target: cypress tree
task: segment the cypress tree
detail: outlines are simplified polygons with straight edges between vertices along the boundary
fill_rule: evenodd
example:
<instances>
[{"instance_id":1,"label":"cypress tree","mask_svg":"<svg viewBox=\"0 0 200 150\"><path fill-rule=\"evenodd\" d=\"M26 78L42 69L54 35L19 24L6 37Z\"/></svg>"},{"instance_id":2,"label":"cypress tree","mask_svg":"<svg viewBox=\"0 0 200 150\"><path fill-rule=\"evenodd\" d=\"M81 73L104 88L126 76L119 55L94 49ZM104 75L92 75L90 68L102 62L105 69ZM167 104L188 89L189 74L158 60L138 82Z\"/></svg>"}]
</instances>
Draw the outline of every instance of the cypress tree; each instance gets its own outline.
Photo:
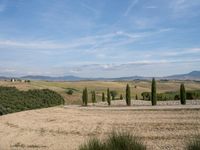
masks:
<instances>
[{"instance_id":1,"label":"cypress tree","mask_svg":"<svg viewBox=\"0 0 200 150\"><path fill-rule=\"evenodd\" d=\"M88 91L86 87L85 89L85 106L87 106L88 102Z\"/></svg>"},{"instance_id":2,"label":"cypress tree","mask_svg":"<svg viewBox=\"0 0 200 150\"><path fill-rule=\"evenodd\" d=\"M136 93L136 100L138 100L138 95Z\"/></svg>"},{"instance_id":3,"label":"cypress tree","mask_svg":"<svg viewBox=\"0 0 200 150\"><path fill-rule=\"evenodd\" d=\"M92 91L92 103L95 103L96 101L96 95L95 91Z\"/></svg>"},{"instance_id":4,"label":"cypress tree","mask_svg":"<svg viewBox=\"0 0 200 150\"><path fill-rule=\"evenodd\" d=\"M153 106L157 104L157 100L156 89L156 82L154 77L152 80L151 94L151 101Z\"/></svg>"},{"instance_id":5,"label":"cypress tree","mask_svg":"<svg viewBox=\"0 0 200 150\"><path fill-rule=\"evenodd\" d=\"M121 93L120 97L120 100L123 100L123 95Z\"/></svg>"},{"instance_id":6,"label":"cypress tree","mask_svg":"<svg viewBox=\"0 0 200 150\"><path fill-rule=\"evenodd\" d=\"M110 91L108 87L107 92L107 100L109 107L111 104L111 102Z\"/></svg>"},{"instance_id":7,"label":"cypress tree","mask_svg":"<svg viewBox=\"0 0 200 150\"><path fill-rule=\"evenodd\" d=\"M82 96L82 104L85 105L85 89L83 89Z\"/></svg>"},{"instance_id":8,"label":"cypress tree","mask_svg":"<svg viewBox=\"0 0 200 150\"><path fill-rule=\"evenodd\" d=\"M126 102L127 106L130 106L131 104L131 93L129 84L127 84L126 89Z\"/></svg>"},{"instance_id":9,"label":"cypress tree","mask_svg":"<svg viewBox=\"0 0 200 150\"><path fill-rule=\"evenodd\" d=\"M186 103L186 95L185 88L184 84L181 84L180 89L180 100L182 105L185 105Z\"/></svg>"},{"instance_id":10,"label":"cypress tree","mask_svg":"<svg viewBox=\"0 0 200 150\"><path fill-rule=\"evenodd\" d=\"M86 106L87 106L88 100L88 94L87 89L86 87L83 91L82 97L83 105Z\"/></svg>"},{"instance_id":11,"label":"cypress tree","mask_svg":"<svg viewBox=\"0 0 200 150\"><path fill-rule=\"evenodd\" d=\"M102 102L105 102L105 93L103 91L102 96Z\"/></svg>"}]
</instances>

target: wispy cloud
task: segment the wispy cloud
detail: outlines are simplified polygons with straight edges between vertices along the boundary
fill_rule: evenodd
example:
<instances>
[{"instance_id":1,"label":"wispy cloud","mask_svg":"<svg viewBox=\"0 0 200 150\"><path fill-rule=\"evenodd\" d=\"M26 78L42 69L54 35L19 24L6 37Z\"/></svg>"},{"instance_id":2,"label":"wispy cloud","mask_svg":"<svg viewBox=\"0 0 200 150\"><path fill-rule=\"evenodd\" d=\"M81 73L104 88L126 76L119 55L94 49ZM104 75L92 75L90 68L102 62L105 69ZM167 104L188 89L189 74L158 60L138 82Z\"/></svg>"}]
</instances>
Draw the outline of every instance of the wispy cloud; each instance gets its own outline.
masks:
<instances>
[{"instance_id":1,"label":"wispy cloud","mask_svg":"<svg viewBox=\"0 0 200 150\"><path fill-rule=\"evenodd\" d=\"M181 17L187 15L191 16L195 16L198 14L195 12L193 12L195 7L200 6L200 4L199 0L194 0L190 1L186 0L172 0L169 6L172 10L174 18L175 17Z\"/></svg>"},{"instance_id":2,"label":"wispy cloud","mask_svg":"<svg viewBox=\"0 0 200 150\"><path fill-rule=\"evenodd\" d=\"M150 6L146 6L143 8L151 9L155 9L159 7L151 5Z\"/></svg>"},{"instance_id":3,"label":"wispy cloud","mask_svg":"<svg viewBox=\"0 0 200 150\"><path fill-rule=\"evenodd\" d=\"M6 5L4 4L0 4L0 12L1 12L5 11L6 7Z\"/></svg>"},{"instance_id":4,"label":"wispy cloud","mask_svg":"<svg viewBox=\"0 0 200 150\"><path fill-rule=\"evenodd\" d=\"M100 46L102 48L109 48L109 46L116 46L114 47L125 45L135 41L140 40L143 38L161 33L170 31L173 29L169 28L166 28L168 29L160 29L156 31L146 32L137 32L133 33L121 31L114 32L103 34L92 36L88 36L73 40L69 42L61 42L45 40L35 40L26 41L28 40L21 41L5 40L1 40L0 38L0 48L2 47L6 47L23 48L32 49L34 48L35 50L40 49L63 49L68 50L77 49L85 49L86 46L88 50L88 46L92 49L96 48Z\"/></svg>"},{"instance_id":5,"label":"wispy cloud","mask_svg":"<svg viewBox=\"0 0 200 150\"><path fill-rule=\"evenodd\" d=\"M87 4L82 2L81 5L85 8L91 12L96 15L99 14L99 11L93 7L91 7L91 6Z\"/></svg>"},{"instance_id":6,"label":"wispy cloud","mask_svg":"<svg viewBox=\"0 0 200 150\"><path fill-rule=\"evenodd\" d=\"M128 16L131 11L136 4L137 4L139 0L132 0L131 4L129 5L124 14L124 16Z\"/></svg>"}]
</instances>

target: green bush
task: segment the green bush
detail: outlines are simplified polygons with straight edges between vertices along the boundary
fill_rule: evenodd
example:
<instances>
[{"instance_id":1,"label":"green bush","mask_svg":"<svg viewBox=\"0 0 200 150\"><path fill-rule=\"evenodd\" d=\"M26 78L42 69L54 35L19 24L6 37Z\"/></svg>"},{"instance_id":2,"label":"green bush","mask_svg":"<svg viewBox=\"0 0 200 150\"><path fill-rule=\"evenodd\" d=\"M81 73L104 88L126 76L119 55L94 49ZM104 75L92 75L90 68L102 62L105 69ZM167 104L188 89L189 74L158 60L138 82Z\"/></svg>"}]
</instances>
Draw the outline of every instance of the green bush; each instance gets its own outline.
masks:
<instances>
[{"instance_id":1,"label":"green bush","mask_svg":"<svg viewBox=\"0 0 200 150\"><path fill-rule=\"evenodd\" d=\"M81 146L80 146L79 150L146 150L146 146L144 146L142 142L136 137L127 132L112 132L112 133L105 141L101 141L95 138L90 140L85 144Z\"/></svg>"},{"instance_id":2,"label":"green bush","mask_svg":"<svg viewBox=\"0 0 200 150\"><path fill-rule=\"evenodd\" d=\"M189 141L187 145L187 148L185 149L190 150L200 150L200 136L198 136L194 139Z\"/></svg>"},{"instance_id":3,"label":"green bush","mask_svg":"<svg viewBox=\"0 0 200 150\"><path fill-rule=\"evenodd\" d=\"M149 100L150 102L150 97L151 93L149 92L144 92L141 94L143 98L143 100Z\"/></svg>"},{"instance_id":4,"label":"green bush","mask_svg":"<svg viewBox=\"0 0 200 150\"><path fill-rule=\"evenodd\" d=\"M64 99L57 93L53 91L46 89L40 90L36 90L20 91L14 87L0 87L0 115L2 115L10 113L18 112L20 111L33 109L50 107L58 105L64 104Z\"/></svg>"},{"instance_id":5,"label":"green bush","mask_svg":"<svg viewBox=\"0 0 200 150\"><path fill-rule=\"evenodd\" d=\"M111 91L110 90L110 94L112 98L112 100L115 100L115 98L117 95L118 94L117 91L113 91L115 90Z\"/></svg>"},{"instance_id":6,"label":"green bush","mask_svg":"<svg viewBox=\"0 0 200 150\"><path fill-rule=\"evenodd\" d=\"M72 95L74 91L71 89L70 89L66 92L68 95Z\"/></svg>"}]
</instances>

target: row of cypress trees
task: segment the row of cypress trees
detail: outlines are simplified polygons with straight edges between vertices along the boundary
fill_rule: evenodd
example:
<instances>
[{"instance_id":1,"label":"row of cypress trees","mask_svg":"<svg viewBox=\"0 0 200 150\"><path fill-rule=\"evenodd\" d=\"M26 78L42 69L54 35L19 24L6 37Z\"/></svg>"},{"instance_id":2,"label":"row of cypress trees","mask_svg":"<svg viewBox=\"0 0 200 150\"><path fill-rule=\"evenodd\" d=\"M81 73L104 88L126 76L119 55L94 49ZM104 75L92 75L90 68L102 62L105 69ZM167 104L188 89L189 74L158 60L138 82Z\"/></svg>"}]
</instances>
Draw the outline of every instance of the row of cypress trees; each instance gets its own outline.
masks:
<instances>
[{"instance_id":1,"label":"row of cypress trees","mask_svg":"<svg viewBox=\"0 0 200 150\"><path fill-rule=\"evenodd\" d=\"M88 92L87 88L84 88L83 91L82 96L82 100L83 106L87 106L88 102ZM131 104L131 98L130 87L127 83L126 92L126 102L127 106L130 106ZM105 94L103 91L102 96L102 101L104 102L106 99L109 106L111 105L111 97L110 90L108 87L107 92L107 99L105 98ZM92 96L92 103L95 103L96 101L96 95L95 91L93 91L91 92ZM123 99L123 97L124 96L120 95L120 99Z\"/></svg>"},{"instance_id":2,"label":"row of cypress trees","mask_svg":"<svg viewBox=\"0 0 200 150\"><path fill-rule=\"evenodd\" d=\"M158 105L157 104L157 97L156 86L156 82L155 78L152 79L151 92L151 100L152 106ZM180 89L180 100L182 105L185 105L186 103L186 93L184 85L185 84L181 84ZM126 89L126 98L125 96L126 104L127 106L131 106L131 90L129 84L127 84ZM88 91L86 87L83 91L82 97L83 105L86 106L87 106L88 100ZM102 93L102 101L105 102L103 101L107 100L108 105L110 106L111 104L111 99L110 90L108 87L107 92L107 99L106 99L105 94L106 93ZM92 91L92 103L95 103L96 101L96 95L95 91ZM123 97L124 96L120 95L120 99L123 99Z\"/></svg>"}]
</instances>

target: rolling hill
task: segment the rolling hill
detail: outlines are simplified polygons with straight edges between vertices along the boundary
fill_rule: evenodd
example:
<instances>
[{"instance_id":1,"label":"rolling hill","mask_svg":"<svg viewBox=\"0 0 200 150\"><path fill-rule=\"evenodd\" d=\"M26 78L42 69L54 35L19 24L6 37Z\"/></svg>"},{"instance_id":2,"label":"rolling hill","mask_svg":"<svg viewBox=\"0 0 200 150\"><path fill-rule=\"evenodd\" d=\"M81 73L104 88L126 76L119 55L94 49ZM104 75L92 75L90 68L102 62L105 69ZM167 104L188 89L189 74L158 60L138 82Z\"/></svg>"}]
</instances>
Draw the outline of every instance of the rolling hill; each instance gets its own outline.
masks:
<instances>
[{"instance_id":1,"label":"rolling hill","mask_svg":"<svg viewBox=\"0 0 200 150\"><path fill-rule=\"evenodd\" d=\"M86 78L74 76L62 76L58 77L44 76L40 76L34 75L36 76L31 75L29 76L18 77L20 78L18 79L31 80L37 80L54 81L77 81L90 80L107 81L120 81L137 80L151 80L152 78L153 77L136 76L125 77L113 78ZM155 78L160 79L165 80L163 79L170 80L195 80L200 81L200 71L192 71L192 72L185 74L180 74L168 76L162 77L157 77ZM2 76L0 76L0 80L3 80L10 79L10 78Z\"/></svg>"}]
</instances>

